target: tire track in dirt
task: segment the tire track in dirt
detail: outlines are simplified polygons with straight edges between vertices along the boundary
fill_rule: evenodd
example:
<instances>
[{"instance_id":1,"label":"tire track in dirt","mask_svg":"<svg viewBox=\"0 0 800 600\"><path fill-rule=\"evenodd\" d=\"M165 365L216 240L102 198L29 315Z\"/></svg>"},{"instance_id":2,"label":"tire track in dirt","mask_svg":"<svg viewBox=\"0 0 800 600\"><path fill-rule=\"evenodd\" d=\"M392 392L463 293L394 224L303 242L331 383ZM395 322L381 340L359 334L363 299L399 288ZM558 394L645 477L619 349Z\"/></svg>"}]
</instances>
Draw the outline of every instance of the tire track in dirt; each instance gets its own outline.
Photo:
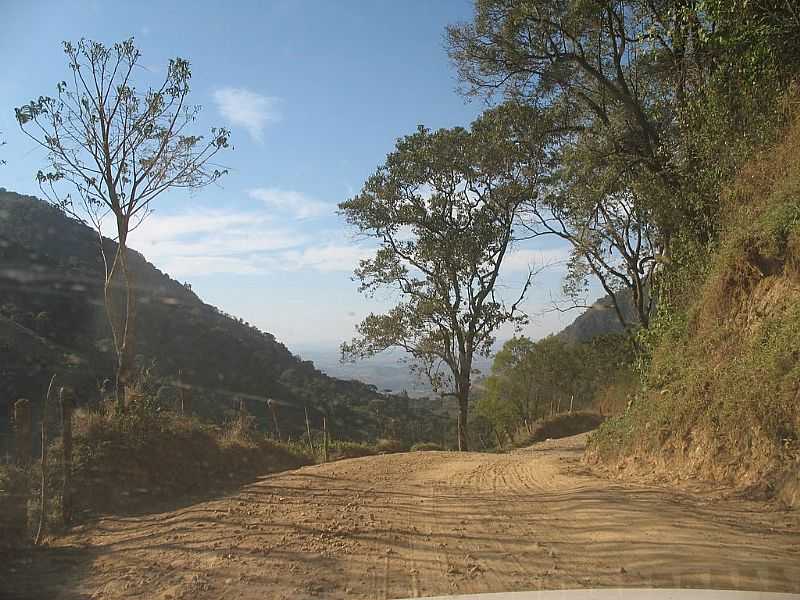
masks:
<instances>
[{"instance_id":1,"label":"tire track in dirt","mask_svg":"<svg viewBox=\"0 0 800 600\"><path fill-rule=\"evenodd\" d=\"M391 598L439 594L586 587L705 587L800 592L800 515L742 499L726 499L602 478L578 463L585 436L575 436L503 455L441 452L397 454L347 460L264 477L234 494L160 514L103 518L55 541L31 563L9 561L0 577L12 597L70 599L95 597L110 600L153 598L163 600L229 598Z\"/></svg>"}]
</instances>

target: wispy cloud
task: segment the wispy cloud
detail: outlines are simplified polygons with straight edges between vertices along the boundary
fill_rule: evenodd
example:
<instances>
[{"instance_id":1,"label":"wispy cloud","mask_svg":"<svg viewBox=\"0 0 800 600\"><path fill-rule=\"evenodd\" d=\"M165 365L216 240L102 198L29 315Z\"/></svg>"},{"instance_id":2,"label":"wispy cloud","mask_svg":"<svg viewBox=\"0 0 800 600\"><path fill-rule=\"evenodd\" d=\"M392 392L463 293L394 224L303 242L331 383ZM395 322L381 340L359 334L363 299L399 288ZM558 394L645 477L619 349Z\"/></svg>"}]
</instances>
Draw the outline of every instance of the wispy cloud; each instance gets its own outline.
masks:
<instances>
[{"instance_id":1,"label":"wispy cloud","mask_svg":"<svg viewBox=\"0 0 800 600\"><path fill-rule=\"evenodd\" d=\"M361 260L374 254L374 250L360 246L330 243L317 246L307 247L299 251L291 250L282 253L286 270L293 270L313 269L325 272L339 271L344 272L352 272Z\"/></svg>"},{"instance_id":2,"label":"wispy cloud","mask_svg":"<svg viewBox=\"0 0 800 600\"><path fill-rule=\"evenodd\" d=\"M261 212L232 212L206 211L204 212L167 215L153 214L137 229L131 234L130 245L144 254L146 258L173 276L201 275L215 273L254 274L270 271L276 253L301 246L309 240L306 236L294 230L278 226Z\"/></svg>"},{"instance_id":3,"label":"wispy cloud","mask_svg":"<svg viewBox=\"0 0 800 600\"><path fill-rule=\"evenodd\" d=\"M335 209L333 205L316 200L301 192L292 190L284 190L276 188L256 188L247 191L250 197L260 201L269 207L284 213L290 214L300 219L320 216L333 213Z\"/></svg>"},{"instance_id":4,"label":"wispy cloud","mask_svg":"<svg viewBox=\"0 0 800 600\"><path fill-rule=\"evenodd\" d=\"M278 98L262 95L244 88L225 87L216 90L213 94L215 102L220 113L231 125L245 128L253 140L259 142L263 141L263 133L267 123L280 121L281 117L277 109Z\"/></svg>"},{"instance_id":5,"label":"wispy cloud","mask_svg":"<svg viewBox=\"0 0 800 600\"><path fill-rule=\"evenodd\" d=\"M263 209L244 211L203 211L164 215L156 213L147 218L141 226L131 233L129 244L159 268L174 277L188 277L224 273L242 275L249 275L310 270L322 272L352 272L360 260L375 251L355 242L350 244L337 241L340 232L335 230L315 231L313 237L307 231L275 219Z\"/></svg>"}]
</instances>

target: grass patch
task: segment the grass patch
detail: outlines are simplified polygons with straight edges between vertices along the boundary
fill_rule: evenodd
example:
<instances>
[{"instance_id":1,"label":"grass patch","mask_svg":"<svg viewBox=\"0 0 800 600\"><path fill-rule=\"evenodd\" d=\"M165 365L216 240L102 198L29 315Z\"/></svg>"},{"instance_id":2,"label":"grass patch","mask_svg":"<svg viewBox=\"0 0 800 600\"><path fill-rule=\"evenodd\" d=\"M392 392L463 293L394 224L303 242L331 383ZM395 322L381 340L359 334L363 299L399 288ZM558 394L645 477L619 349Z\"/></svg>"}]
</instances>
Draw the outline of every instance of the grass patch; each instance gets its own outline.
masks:
<instances>
[{"instance_id":1,"label":"grass patch","mask_svg":"<svg viewBox=\"0 0 800 600\"><path fill-rule=\"evenodd\" d=\"M695 301L686 307L684 325L661 337L654 349L645 388L623 415L609 420L591 437L588 452L590 460L631 464L642 461L647 469L657 468L682 476L698 476L761 489L768 495L780 494L789 473L800 473L800 262L800 155L795 144L800 143L800 120L777 148L743 170L734 186L725 194L726 226L706 278L696 284Z\"/></svg>"}]
</instances>

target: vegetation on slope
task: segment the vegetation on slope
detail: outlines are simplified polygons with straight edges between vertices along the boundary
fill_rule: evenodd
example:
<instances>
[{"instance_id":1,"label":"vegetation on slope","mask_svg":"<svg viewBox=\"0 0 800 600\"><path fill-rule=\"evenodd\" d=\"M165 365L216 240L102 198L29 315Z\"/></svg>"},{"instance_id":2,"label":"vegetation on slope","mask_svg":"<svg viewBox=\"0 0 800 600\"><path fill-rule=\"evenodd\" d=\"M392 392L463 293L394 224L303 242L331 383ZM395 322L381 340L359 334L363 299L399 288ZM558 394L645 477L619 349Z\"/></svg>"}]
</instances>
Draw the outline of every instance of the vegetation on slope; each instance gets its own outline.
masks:
<instances>
[{"instance_id":1,"label":"vegetation on slope","mask_svg":"<svg viewBox=\"0 0 800 600\"><path fill-rule=\"evenodd\" d=\"M635 348L628 336L620 334L598 335L582 344L565 341L561 335L550 336L534 342L525 337L511 338L496 355L490 375L484 381L480 397L476 400L475 411L478 418L473 425L477 437L483 441L483 445L500 447L523 440L535 441L536 422L562 413L594 409L608 414L623 409L631 393L635 392L637 381L634 371Z\"/></svg>"},{"instance_id":2,"label":"vegetation on slope","mask_svg":"<svg viewBox=\"0 0 800 600\"><path fill-rule=\"evenodd\" d=\"M304 435L306 406L313 429L321 429L324 414L336 438L360 440L408 436L409 442L430 439L425 432L439 421L424 410L418 415L409 409L408 399L390 399L364 383L334 379L318 371L313 364L294 355L272 336L201 301L191 289L158 270L135 251L129 251L139 296L138 315L138 369L149 371L153 391L167 408L173 408L178 388L185 386L191 390L194 413L220 424L236 412L243 400L261 428L275 433L273 416L264 401L274 399L282 438ZM73 385L81 404L98 405L104 380L114 378L114 356L102 301L102 266L97 247L97 234L43 201L2 190L0 194L0 288L3 292L0 302L0 385L4 391L3 404L24 396L33 400L36 412L52 371L59 374L59 385ZM7 429L7 410L0 411L0 431Z\"/></svg>"},{"instance_id":3,"label":"vegetation on slope","mask_svg":"<svg viewBox=\"0 0 800 600\"><path fill-rule=\"evenodd\" d=\"M683 474L717 478L782 494L788 502L798 502L796 478L800 468L800 250L800 119L796 119L782 141L742 169L733 185L722 194L724 221L718 249L683 318L674 318L653 350L652 363L647 375L647 390L624 415L607 423L593 438L589 456L599 459L652 463Z\"/></svg>"}]
</instances>

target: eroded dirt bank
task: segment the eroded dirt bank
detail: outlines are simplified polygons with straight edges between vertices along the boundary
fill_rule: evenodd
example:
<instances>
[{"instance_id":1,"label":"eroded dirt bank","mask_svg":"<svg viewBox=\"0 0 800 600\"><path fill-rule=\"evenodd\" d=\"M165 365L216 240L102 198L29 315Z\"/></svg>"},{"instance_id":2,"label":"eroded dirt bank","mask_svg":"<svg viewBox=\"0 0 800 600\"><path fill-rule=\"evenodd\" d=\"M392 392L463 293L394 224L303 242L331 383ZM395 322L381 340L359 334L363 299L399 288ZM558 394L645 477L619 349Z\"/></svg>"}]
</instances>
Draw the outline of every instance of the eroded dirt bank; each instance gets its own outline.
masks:
<instances>
[{"instance_id":1,"label":"eroded dirt bank","mask_svg":"<svg viewBox=\"0 0 800 600\"><path fill-rule=\"evenodd\" d=\"M354 459L265 477L233 495L160 514L105 518L53 543L53 548L33 556L19 555L0 568L1 584L12 597L121 599L126 598L389 598L454 593L611 586L704 587L800 592L800 531L798 514L743 500L726 499L614 481L594 475L579 462L586 434L503 455L442 453L409 453Z\"/></svg>"}]
</instances>

